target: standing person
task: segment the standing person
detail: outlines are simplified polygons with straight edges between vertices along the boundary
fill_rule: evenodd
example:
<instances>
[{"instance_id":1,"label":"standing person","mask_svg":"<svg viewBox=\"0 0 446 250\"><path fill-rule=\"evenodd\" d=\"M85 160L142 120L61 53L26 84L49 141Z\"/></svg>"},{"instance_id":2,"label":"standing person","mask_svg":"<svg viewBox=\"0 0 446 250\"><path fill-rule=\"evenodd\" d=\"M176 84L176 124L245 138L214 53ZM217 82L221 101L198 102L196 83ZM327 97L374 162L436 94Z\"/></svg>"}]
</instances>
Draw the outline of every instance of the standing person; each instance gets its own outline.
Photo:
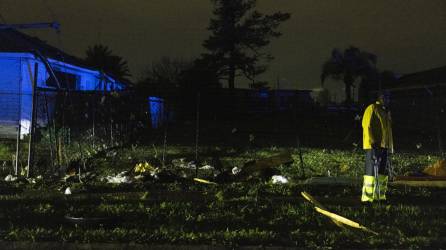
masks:
<instances>
[{"instance_id":1,"label":"standing person","mask_svg":"<svg viewBox=\"0 0 446 250\"><path fill-rule=\"evenodd\" d=\"M365 151L366 156L365 165L365 173L363 181L361 202L372 202L375 200L386 200L386 195L389 169L388 171L387 160L388 153L393 153L393 144L391 118L389 109L390 95L386 92L380 92L378 95L377 101L367 107L364 113L362 121L363 133L363 148Z\"/></svg>"}]
</instances>

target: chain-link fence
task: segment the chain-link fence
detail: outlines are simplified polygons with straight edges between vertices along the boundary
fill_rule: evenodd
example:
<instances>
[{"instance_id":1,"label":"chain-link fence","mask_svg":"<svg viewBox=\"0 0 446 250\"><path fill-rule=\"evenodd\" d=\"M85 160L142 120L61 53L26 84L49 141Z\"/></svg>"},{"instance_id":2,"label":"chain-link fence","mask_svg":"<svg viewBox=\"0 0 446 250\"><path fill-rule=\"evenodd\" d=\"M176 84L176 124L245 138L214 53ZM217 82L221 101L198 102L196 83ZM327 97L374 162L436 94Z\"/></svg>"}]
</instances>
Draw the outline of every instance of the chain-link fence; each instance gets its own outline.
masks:
<instances>
[{"instance_id":1,"label":"chain-link fence","mask_svg":"<svg viewBox=\"0 0 446 250\"><path fill-rule=\"evenodd\" d=\"M139 144L150 145L180 145L192 147L227 147L241 150L268 147L314 147L361 150L362 146L361 117L365 107L350 105L330 105L322 106L315 102L310 91L289 90L219 89L197 92L182 91L161 96L152 96L135 91L113 92L51 91L40 89L36 94L36 118L34 138L34 144L29 148L32 114L31 110L15 105L17 98L32 98L31 94L23 95L2 93L2 117L12 117L10 122L2 122L2 131L11 142L20 137L18 169L26 167L29 154L35 153L32 166L36 172L52 172L75 161L79 162L114 147L128 147ZM441 97L443 93L436 90L435 94L405 91L393 93L392 112L395 147L397 151L406 150L440 152L443 146L444 104ZM21 136L17 137L19 124L21 124Z\"/></svg>"}]
</instances>

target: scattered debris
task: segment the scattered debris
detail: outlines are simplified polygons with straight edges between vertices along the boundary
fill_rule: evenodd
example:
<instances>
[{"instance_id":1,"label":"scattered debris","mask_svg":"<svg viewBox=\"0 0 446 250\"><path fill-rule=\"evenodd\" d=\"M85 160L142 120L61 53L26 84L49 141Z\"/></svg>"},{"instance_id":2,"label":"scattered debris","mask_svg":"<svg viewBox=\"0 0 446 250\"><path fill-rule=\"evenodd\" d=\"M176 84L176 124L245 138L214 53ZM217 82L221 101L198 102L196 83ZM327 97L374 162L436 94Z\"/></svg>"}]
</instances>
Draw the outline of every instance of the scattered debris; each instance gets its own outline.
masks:
<instances>
[{"instance_id":1,"label":"scattered debris","mask_svg":"<svg viewBox=\"0 0 446 250\"><path fill-rule=\"evenodd\" d=\"M203 183L206 184L210 184L217 185L217 183L202 179L198 178L194 178L193 180L197 182Z\"/></svg>"},{"instance_id":2,"label":"scattered debris","mask_svg":"<svg viewBox=\"0 0 446 250\"><path fill-rule=\"evenodd\" d=\"M275 184L287 184L289 182L287 178L283 176L279 175L273 175L271 181L272 179L272 183Z\"/></svg>"},{"instance_id":3,"label":"scattered debris","mask_svg":"<svg viewBox=\"0 0 446 250\"><path fill-rule=\"evenodd\" d=\"M422 171L423 173L432 176L441 176L446 177L446 160L441 160L434 163L434 164L427 167Z\"/></svg>"},{"instance_id":4,"label":"scattered debris","mask_svg":"<svg viewBox=\"0 0 446 250\"><path fill-rule=\"evenodd\" d=\"M336 177L313 177L306 179L303 183L303 184L310 185L339 185L352 186L361 185L363 181L359 178L349 177L338 176Z\"/></svg>"},{"instance_id":5,"label":"scattered debris","mask_svg":"<svg viewBox=\"0 0 446 250\"><path fill-rule=\"evenodd\" d=\"M181 159L176 159L172 160L172 165L173 163L174 167L184 168L191 169L196 169L196 163L195 161L191 161L187 162L185 160L187 159L183 158L179 158Z\"/></svg>"},{"instance_id":6,"label":"scattered debris","mask_svg":"<svg viewBox=\"0 0 446 250\"><path fill-rule=\"evenodd\" d=\"M354 228L360 229L367 232L377 235L380 235L376 232L371 230L366 227L361 225L358 223L346 218L331 212L330 212L320 203L309 194L305 192L300 192L303 197L314 205L315 205L315 210L320 213L328 217L337 225L343 228L344 228L343 224L347 225Z\"/></svg>"},{"instance_id":7,"label":"scattered debris","mask_svg":"<svg viewBox=\"0 0 446 250\"><path fill-rule=\"evenodd\" d=\"M125 171L120 173L115 176L109 176L105 177L105 180L109 183L119 184L122 183L130 183L132 182L129 176L127 176L127 171Z\"/></svg>"},{"instance_id":8,"label":"scattered debris","mask_svg":"<svg viewBox=\"0 0 446 250\"><path fill-rule=\"evenodd\" d=\"M233 167L235 168L232 168L232 174L235 175L239 174L239 173L243 170L237 167Z\"/></svg>"},{"instance_id":9,"label":"scattered debris","mask_svg":"<svg viewBox=\"0 0 446 250\"><path fill-rule=\"evenodd\" d=\"M358 223L341 216L323 209L319 208L320 207L315 207L316 211L332 219L349 226L355 228L360 229L367 232L377 235L380 235L376 232L371 230L364 226L363 226Z\"/></svg>"},{"instance_id":10,"label":"scattered debris","mask_svg":"<svg viewBox=\"0 0 446 250\"><path fill-rule=\"evenodd\" d=\"M7 182L12 182L17 180L17 177L14 176L10 174L6 176L4 180Z\"/></svg>"},{"instance_id":11,"label":"scattered debris","mask_svg":"<svg viewBox=\"0 0 446 250\"><path fill-rule=\"evenodd\" d=\"M404 185L422 187L433 187L446 188L446 160L440 160L425 168L421 171L413 172L409 172L402 176L395 176L394 181L390 184L395 185Z\"/></svg>"},{"instance_id":12,"label":"scattered debris","mask_svg":"<svg viewBox=\"0 0 446 250\"><path fill-rule=\"evenodd\" d=\"M280 165L284 164L288 164L293 162L292 156L291 156L290 152L286 152L270 157L253 161L248 161L250 162L245 163L242 169L238 175L239 177L246 178L256 172L271 172L272 169ZM268 177L269 179L272 175Z\"/></svg>"},{"instance_id":13,"label":"scattered debris","mask_svg":"<svg viewBox=\"0 0 446 250\"><path fill-rule=\"evenodd\" d=\"M145 191L147 192L142 193L144 194L139 198L142 200L146 200L149 196L149 192Z\"/></svg>"},{"instance_id":14,"label":"scattered debris","mask_svg":"<svg viewBox=\"0 0 446 250\"><path fill-rule=\"evenodd\" d=\"M144 175L137 175L133 177L135 178L133 179L138 180L142 180L144 177Z\"/></svg>"},{"instance_id":15,"label":"scattered debris","mask_svg":"<svg viewBox=\"0 0 446 250\"><path fill-rule=\"evenodd\" d=\"M67 215L63 217L69 222L74 224L89 225L107 224L112 222L116 219L112 217L75 217Z\"/></svg>"},{"instance_id":16,"label":"scattered debris","mask_svg":"<svg viewBox=\"0 0 446 250\"><path fill-rule=\"evenodd\" d=\"M205 165L199 168L201 170L215 170L213 169L215 168L210 165Z\"/></svg>"},{"instance_id":17,"label":"scattered debris","mask_svg":"<svg viewBox=\"0 0 446 250\"><path fill-rule=\"evenodd\" d=\"M228 170L224 171L223 171L216 175L214 180L218 183L227 183L234 182L235 180L236 175L234 175L232 171Z\"/></svg>"},{"instance_id":18,"label":"scattered debris","mask_svg":"<svg viewBox=\"0 0 446 250\"><path fill-rule=\"evenodd\" d=\"M392 182L388 184L395 185L413 186L418 187L429 187L446 188L446 177L419 177L397 176L393 182Z\"/></svg>"},{"instance_id":19,"label":"scattered debris","mask_svg":"<svg viewBox=\"0 0 446 250\"><path fill-rule=\"evenodd\" d=\"M64 192L65 195L71 195L72 193L70 187L67 187Z\"/></svg>"},{"instance_id":20,"label":"scattered debris","mask_svg":"<svg viewBox=\"0 0 446 250\"><path fill-rule=\"evenodd\" d=\"M301 195L307 200L315 206L320 208L326 210L326 208L314 198L309 194L305 192L301 192ZM336 220L332 219L333 222L338 226L342 228L346 228L341 223Z\"/></svg>"},{"instance_id":21,"label":"scattered debris","mask_svg":"<svg viewBox=\"0 0 446 250\"><path fill-rule=\"evenodd\" d=\"M152 175L156 172L157 168L153 167L152 165L147 162L142 162L144 163L139 163L135 165L134 172L137 173L141 174L144 173L150 173Z\"/></svg>"},{"instance_id":22,"label":"scattered debris","mask_svg":"<svg viewBox=\"0 0 446 250\"><path fill-rule=\"evenodd\" d=\"M29 182L27 183L34 184L36 183L36 180L33 178L27 178L25 179Z\"/></svg>"}]
</instances>

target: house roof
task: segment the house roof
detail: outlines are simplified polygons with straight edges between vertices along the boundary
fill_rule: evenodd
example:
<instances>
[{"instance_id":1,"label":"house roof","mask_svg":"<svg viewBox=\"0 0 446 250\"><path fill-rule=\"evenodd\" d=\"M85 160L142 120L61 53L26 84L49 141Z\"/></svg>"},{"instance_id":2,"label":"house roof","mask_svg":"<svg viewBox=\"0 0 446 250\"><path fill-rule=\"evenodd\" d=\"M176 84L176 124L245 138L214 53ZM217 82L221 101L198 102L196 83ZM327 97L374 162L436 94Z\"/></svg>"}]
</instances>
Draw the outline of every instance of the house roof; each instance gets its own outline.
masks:
<instances>
[{"instance_id":1,"label":"house roof","mask_svg":"<svg viewBox=\"0 0 446 250\"><path fill-rule=\"evenodd\" d=\"M50 58L67 63L85 68L93 69L87 66L82 60L66 53L59 49L50 45L36 37L33 37L25 34L14 29L0 29L0 52L29 52L38 51L46 57Z\"/></svg>"},{"instance_id":2,"label":"house roof","mask_svg":"<svg viewBox=\"0 0 446 250\"><path fill-rule=\"evenodd\" d=\"M408 74L402 76L396 81L387 87L386 89L393 90L398 90L415 89L424 88L428 87L441 86L441 85L446 86L446 66L432 69Z\"/></svg>"}]
</instances>

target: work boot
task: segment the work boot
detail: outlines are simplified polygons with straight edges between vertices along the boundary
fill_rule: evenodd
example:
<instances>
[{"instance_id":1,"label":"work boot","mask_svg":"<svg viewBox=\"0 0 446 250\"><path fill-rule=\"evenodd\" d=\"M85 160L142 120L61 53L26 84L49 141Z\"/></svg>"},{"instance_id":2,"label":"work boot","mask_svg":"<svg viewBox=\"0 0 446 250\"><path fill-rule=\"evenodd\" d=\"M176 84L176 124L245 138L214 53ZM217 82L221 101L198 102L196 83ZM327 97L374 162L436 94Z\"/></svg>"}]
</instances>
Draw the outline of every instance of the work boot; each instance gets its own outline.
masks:
<instances>
[{"instance_id":1,"label":"work boot","mask_svg":"<svg viewBox=\"0 0 446 250\"><path fill-rule=\"evenodd\" d=\"M377 194L376 193L376 198L377 196L379 200L386 200L386 196L388 180L388 176L384 175L379 175L378 178L379 191L379 195ZM378 192L377 189L376 192Z\"/></svg>"},{"instance_id":2,"label":"work boot","mask_svg":"<svg viewBox=\"0 0 446 250\"><path fill-rule=\"evenodd\" d=\"M373 202L375 198L376 200L375 189L375 177L373 176L364 175L363 178L362 196L361 199L362 202Z\"/></svg>"}]
</instances>

